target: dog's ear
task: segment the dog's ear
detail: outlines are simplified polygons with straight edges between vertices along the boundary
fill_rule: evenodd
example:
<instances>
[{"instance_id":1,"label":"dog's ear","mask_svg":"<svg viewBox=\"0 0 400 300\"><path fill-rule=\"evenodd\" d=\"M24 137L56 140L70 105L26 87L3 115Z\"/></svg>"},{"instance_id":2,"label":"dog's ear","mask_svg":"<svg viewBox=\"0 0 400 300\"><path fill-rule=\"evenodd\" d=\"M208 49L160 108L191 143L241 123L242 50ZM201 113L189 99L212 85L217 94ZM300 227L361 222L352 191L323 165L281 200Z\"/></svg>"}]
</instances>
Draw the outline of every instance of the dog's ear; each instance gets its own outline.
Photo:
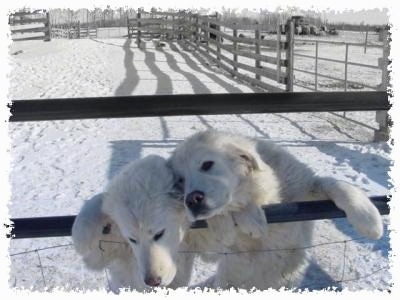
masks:
<instances>
[{"instance_id":1,"label":"dog's ear","mask_svg":"<svg viewBox=\"0 0 400 300\"><path fill-rule=\"evenodd\" d=\"M170 160L168 160L166 165L170 172L172 173L173 177L172 182L173 180L172 185L169 189L168 194L169 197L177 201L178 202L183 204L184 196L184 178L177 174L173 168Z\"/></svg>"},{"instance_id":2,"label":"dog's ear","mask_svg":"<svg viewBox=\"0 0 400 300\"><path fill-rule=\"evenodd\" d=\"M101 269L106 267L119 253L124 246L120 246L124 243L124 241L117 225L108 215L104 214L101 210L103 194L99 194L85 202L79 213L75 219L72 228L72 238L76 251L82 256L83 260L88 267L92 269Z\"/></svg>"},{"instance_id":3,"label":"dog's ear","mask_svg":"<svg viewBox=\"0 0 400 300\"><path fill-rule=\"evenodd\" d=\"M245 162L245 163L247 167L249 172L260 169L260 167L258 163L254 157L254 156L248 153L243 153L238 156Z\"/></svg>"},{"instance_id":4,"label":"dog's ear","mask_svg":"<svg viewBox=\"0 0 400 300\"><path fill-rule=\"evenodd\" d=\"M243 149L239 147L236 145L229 145L227 150L229 151L229 155L236 161L237 160L238 161L245 166L245 173L248 174L252 173L253 171L257 171L261 169L261 163L257 153L252 153L252 151L247 149Z\"/></svg>"}]
</instances>

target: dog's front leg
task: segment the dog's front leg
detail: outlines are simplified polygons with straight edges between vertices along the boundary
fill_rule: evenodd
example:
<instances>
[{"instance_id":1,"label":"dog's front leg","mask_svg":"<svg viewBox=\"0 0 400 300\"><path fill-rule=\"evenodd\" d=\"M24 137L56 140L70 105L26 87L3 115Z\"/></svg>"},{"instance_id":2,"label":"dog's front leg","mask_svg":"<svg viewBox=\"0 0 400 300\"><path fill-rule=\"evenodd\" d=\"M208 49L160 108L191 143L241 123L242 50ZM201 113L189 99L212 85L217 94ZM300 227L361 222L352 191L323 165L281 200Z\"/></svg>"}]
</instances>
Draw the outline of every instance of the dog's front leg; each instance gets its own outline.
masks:
<instances>
[{"instance_id":1,"label":"dog's front leg","mask_svg":"<svg viewBox=\"0 0 400 300\"><path fill-rule=\"evenodd\" d=\"M241 210L237 212L232 213L233 218L239 230L244 233L254 238L260 238L266 234L267 228L267 221L264 212L262 208L253 203L249 203L248 205Z\"/></svg>"},{"instance_id":2,"label":"dog's front leg","mask_svg":"<svg viewBox=\"0 0 400 300\"><path fill-rule=\"evenodd\" d=\"M338 207L344 211L349 222L355 227L358 232L367 237L373 239L379 239L383 234L383 222L380 213L364 192L359 188L349 183L332 178L326 177L321 177L316 179L314 192L322 193L334 202Z\"/></svg>"}]
</instances>

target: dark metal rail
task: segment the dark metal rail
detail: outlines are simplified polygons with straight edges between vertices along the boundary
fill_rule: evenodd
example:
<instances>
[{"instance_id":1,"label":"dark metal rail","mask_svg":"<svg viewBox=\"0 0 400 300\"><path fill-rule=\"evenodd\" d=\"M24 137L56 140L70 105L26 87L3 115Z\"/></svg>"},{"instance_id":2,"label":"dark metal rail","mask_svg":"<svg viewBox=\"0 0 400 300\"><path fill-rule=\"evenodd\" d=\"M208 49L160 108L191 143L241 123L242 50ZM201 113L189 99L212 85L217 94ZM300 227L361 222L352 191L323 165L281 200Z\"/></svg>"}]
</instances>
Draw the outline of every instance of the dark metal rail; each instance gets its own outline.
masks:
<instances>
[{"instance_id":1,"label":"dark metal rail","mask_svg":"<svg viewBox=\"0 0 400 300\"><path fill-rule=\"evenodd\" d=\"M10 122L100 118L113 118L136 117L194 115L221 114L256 113L299 112L352 111L362 111L389 110L391 106L386 92L316 92L312 93L253 93L227 94L163 95L117 97L32 100L14 100L8 105L12 114ZM336 207L332 201L327 200L319 201L276 204L265 207L266 216L269 223L288 222L338 218L346 217L344 212ZM17 218L11 219L12 225L4 225L12 228L9 238L28 238L69 236L76 216L53 216L51 217L25 218ZM382 215L389 213L388 196L379 196L370 198ZM201 228L206 226L206 221L192 223L192 228Z\"/></svg>"},{"instance_id":2,"label":"dark metal rail","mask_svg":"<svg viewBox=\"0 0 400 300\"><path fill-rule=\"evenodd\" d=\"M264 209L268 223L292 222L339 218L346 217L344 212L338 208L331 200L321 200L320 201L300 202L268 205ZM12 227L11 233L7 236L15 239L49 237L70 236L72 226L76 216L54 216L50 217L22 218L11 219L12 225L4 225L7 227ZM390 210L388 203L391 197L381 196L378 196L369 198L378 209L381 215L388 215ZM198 221L192 224L192 228L204 228L208 226L205 221Z\"/></svg>"},{"instance_id":3,"label":"dark metal rail","mask_svg":"<svg viewBox=\"0 0 400 300\"><path fill-rule=\"evenodd\" d=\"M386 92L329 92L297 93L255 93L168 95L135 96L84 98L75 98L35 100L14 100L8 105L12 114L10 122L31 121L61 120L74 119L142 117L161 116L196 115L223 114L305 112L350 111L366 111L389 110L391 106Z\"/></svg>"}]
</instances>

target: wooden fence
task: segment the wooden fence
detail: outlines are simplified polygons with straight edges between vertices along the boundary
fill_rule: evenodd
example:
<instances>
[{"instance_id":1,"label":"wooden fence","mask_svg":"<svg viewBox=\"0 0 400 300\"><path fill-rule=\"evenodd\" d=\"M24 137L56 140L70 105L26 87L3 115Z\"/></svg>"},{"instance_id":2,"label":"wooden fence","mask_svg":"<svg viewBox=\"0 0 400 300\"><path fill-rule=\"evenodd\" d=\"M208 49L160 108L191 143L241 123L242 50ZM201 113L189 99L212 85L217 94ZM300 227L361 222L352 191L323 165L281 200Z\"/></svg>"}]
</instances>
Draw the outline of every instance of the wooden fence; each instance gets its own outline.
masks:
<instances>
[{"instance_id":1,"label":"wooden fence","mask_svg":"<svg viewBox=\"0 0 400 300\"><path fill-rule=\"evenodd\" d=\"M318 83L320 78L325 78L342 82L346 93L350 85L373 90L379 90L386 91L388 84L388 65L389 47L387 37L383 38L383 46L372 45L368 47L383 48L382 57L377 65L360 63L349 60L349 47L365 47L365 43L350 43L316 40L301 40L294 37L295 30L293 21L289 20L285 25L276 24L276 35L263 34L263 26L256 25L251 28L220 21L217 14L212 16L202 16L183 11L176 13L153 12L149 13L139 9L136 18L127 19L129 38L135 38L139 47L142 39L164 38L169 39L180 39L234 77L270 92L293 91L295 86L301 87L307 90L318 91ZM351 65L367 69L374 69L382 72L382 80L380 84L375 86L368 84L349 80L348 69ZM380 128L375 131L375 141L389 140L389 121L387 112L378 111L375 116ZM319 46L323 43L334 45L345 45L345 59L341 60L328 57L321 57L319 53ZM333 63L341 63L344 67L344 78L337 77L333 74L322 74L318 69L318 63L323 61ZM315 55L309 55L295 51L295 42L315 43ZM299 80L295 80L295 72L314 76L314 87L303 86ZM295 66L295 59L300 57L313 60L309 65L314 61L314 69L301 69ZM285 33L285 37L281 37L282 28Z\"/></svg>"},{"instance_id":2,"label":"wooden fence","mask_svg":"<svg viewBox=\"0 0 400 300\"><path fill-rule=\"evenodd\" d=\"M9 16L9 24L11 28L11 37L13 41L36 40L50 41L50 26L49 13L45 11L36 11L32 12L15 12Z\"/></svg>"},{"instance_id":3,"label":"wooden fence","mask_svg":"<svg viewBox=\"0 0 400 300\"><path fill-rule=\"evenodd\" d=\"M140 45L141 39L150 38L150 39L154 38L175 39L180 39L189 38L193 33L195 29L194 26L195 19L197 15L186 11L172 12L146 12L142 10L138 10L135 18L127 17L128 37L131 38L136 38L138 44ZM216 14L212 16L207 16L210 18L216 18Z\"/></svg>"},{"instance_id":4,"label":"wooden fence","mask_svg":"<svg viewBox=\"0 0 400 300\"><path fill-rule=\"evenodd\" d=\"M163 12L153 11L148 13L139 8L134 19L127 13L127 19L128 38L135 38L139 47L144 39L176 39L181 40L234 77L270 92L294 92L294 85L313 91L318 91L318 78L324 78L342 82L346 93L350 84L374 90L386 90L388 83L387 65L389 52L386 38L384 39L383 54L378 66L349 61L349 47L366 45L362 44L315 40L303 40L308 43L315 43L315 55L311 55L295 52L295 41L302 41L294 37L294 24L290 19L284 26L276 23L276 35L265 34L263 27L259 25L243 27L237 24L231 24L220 20L217 14L204 16L185 11L173 12ZM86 37L97 38L97 29L83 26L78 22L65 25L54 25L51 30L52 38L81 38ZM382 80L381 84L374 86L365 83L355 82L348 79L348 66L354 66L382 71ZM335 45L341 44L346 47L344 60L319 56L319 46L323 43ZM330 74L320 74L317 64L322 61L333 63L340 63L344 65L344 78L340 78ZM377 112L376 119L379 125L375 140L388 140L388 112ZM314 70L295 68L295 59L300 57L314 60ZM302 85L299 80L295 80L295 72L314 76L314 87ZM282 27L285 32L285 36L281 37Z\"/></svg>"},{"instance_id":5,"label":"wooden fence","mask_svg":"<svg viewBox=\"0 0 400 300\"><path fill-rule=\"evenodd\" d=\"M81 24L78 20L78 22L66 24L61 24L53 25L51 28L51 37L54 38L66 38L70 39L91 38L97 38L97 28L95 27L91 27L89 23Z\"/></svg>"},{"instance_id":6,"label":"wooden fence","mask_svg":"<svg viewBox=\"0 0 400 300\"><path fill-rule=\"evenodd\" d=\"M110 118L183 115L259 113L280 112L325 111L380 110L390 110L390 105L387 92L345 92L285 93L251 93L227 94L193 95L164 95L94 98L14 100L8 105L12 114L10 122L98 118ZM337 208L333 202L328 200L270 205L263 207L269 223L313 220L345 217L344 212ZM11 218L12 224L4 225L12 229L8 237L15 238L28 238L66 236L71 235L71 229L75 216L48 216L50 217L26 218ZM381 214L389 214L390 210L388 202L391 198L384 195L370 198ZM201 228L205 226L204 222L193 223L193 228Z\"/></svg>"},{"instance_id":7,"label":"wooden fence","mask_svg":"<svg viewBox=\"0 0 400 300\"><path fill-rule=\"evenodd\" d=\"M287 37L285 42L281 41L279 33L276 40L262 38L260 29L257 25L253 31L252 37L242 34L238 34L241 28L238 24L227 24L218 20L211 20L206 17L199 17L196 21L195 26L196 28L194 40L189 40L188 43L196 47L199 52L210 58L220 67L232 75L253 85L258 86L271 92L292 91L293 73L292 66L290 58L293 51L293 43L290 42L293 35L293 27L290 23L288 24Z\"/></svg>"},{"instance_id":8,"label":"wooden fence","mask_svg":"<svg viewBox=\"0 0 400 300\"><path fill-rule=\"evenodd\" d=\"M172 39L176 38L184 41L233 76L254 85L272 92L293 91L293 64L294 28L292 22L288 22L285 41L281 40L281 30L277 30L277 39L266 39L262 32L262 27L258 25L253 26L252 36L246 36L240 32L244 30L249 31L247 26L245 30L237 24L230 24L220 21L217 14L210 16L203 16L184 11L175 13L157 12L149 13L139 9L136 18L127 18L128 38L135 38L139 47L142 39L151 39L155 38ZM281 24L277 24L277 28L281 28ZM249 64L251 60L253 65Z\"/></svg>"}]
</instances>

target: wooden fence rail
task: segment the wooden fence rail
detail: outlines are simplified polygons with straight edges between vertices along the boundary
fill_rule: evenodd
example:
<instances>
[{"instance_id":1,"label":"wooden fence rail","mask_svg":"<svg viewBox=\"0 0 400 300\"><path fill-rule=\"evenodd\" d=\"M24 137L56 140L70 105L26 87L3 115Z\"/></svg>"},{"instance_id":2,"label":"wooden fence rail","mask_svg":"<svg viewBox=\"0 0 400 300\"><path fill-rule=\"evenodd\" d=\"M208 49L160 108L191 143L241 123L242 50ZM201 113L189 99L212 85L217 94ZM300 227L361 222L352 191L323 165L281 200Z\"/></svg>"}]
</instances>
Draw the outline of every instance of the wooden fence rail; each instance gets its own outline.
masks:
<instances>
[{"instance_id":1,"label":"wooden fence rail","mask_svg":"<svg viewBox=\"0 0 400 300\"><path fill-rule=\"evenodd\" d=\"M49 13L45 11L39 12L15 12L9 16L9 22L12 40L14 41L37 40L50 41L50 24ZM43 35L36 35L36 33L43 33Z\"/></svg>"}]
</instances>

